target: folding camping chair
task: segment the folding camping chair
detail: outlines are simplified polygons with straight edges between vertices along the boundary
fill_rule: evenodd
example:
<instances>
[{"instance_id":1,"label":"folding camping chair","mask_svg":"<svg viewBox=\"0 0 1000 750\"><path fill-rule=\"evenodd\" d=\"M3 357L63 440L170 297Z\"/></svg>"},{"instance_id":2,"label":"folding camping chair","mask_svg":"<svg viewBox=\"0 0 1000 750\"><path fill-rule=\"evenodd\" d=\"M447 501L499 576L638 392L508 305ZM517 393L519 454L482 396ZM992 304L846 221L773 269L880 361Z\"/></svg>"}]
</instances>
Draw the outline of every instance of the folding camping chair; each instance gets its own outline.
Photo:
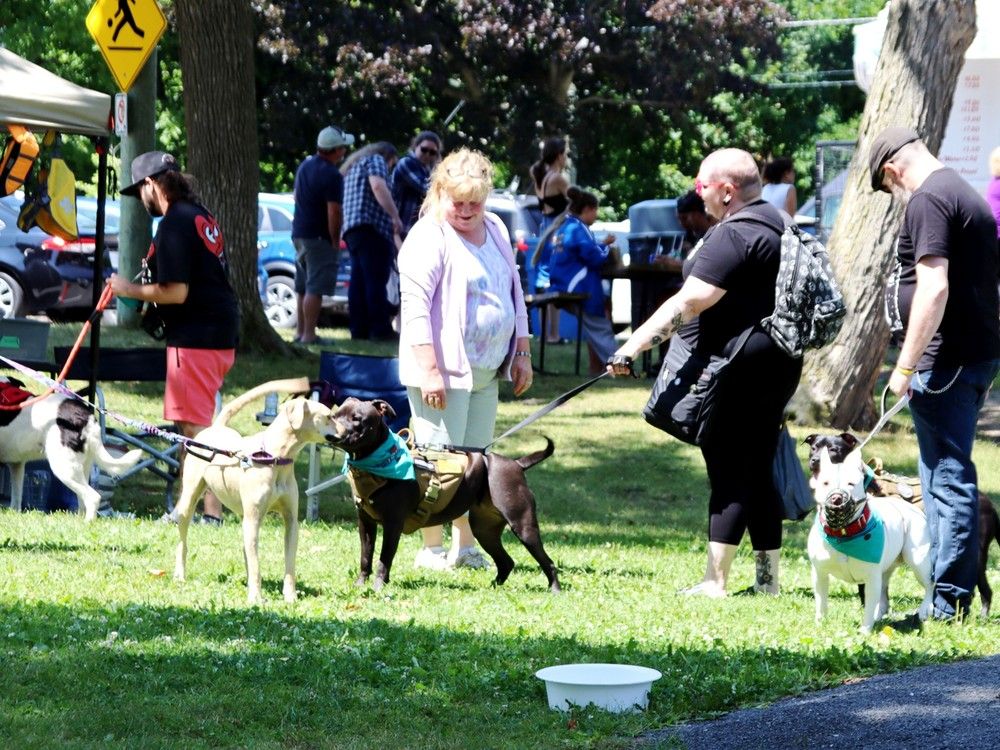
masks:
<instances>
[{"instance_id":1,"label":"folding camping chair","mask_svg":"<svg viewBox=\"0 0 1000 750\"><path fill-rule=\"evenodd\" d=\"M165 481L166 511L173 510L173 488L179 472L179 443L165 441L150 435L133 433L108 425L104 414L105 400L102 390L98 384L93 397L99 409L97 416L102 438L106 442L123 444L127 447L140 448L146 455L134 466L117 477L110 477L108 481L112 486L143 470L147 470ZM100 380L106 381L153 382L164 382L166 377L166 349L154 347L122 349L101 347L100 351L99 372ZM91 361L89 348L81 347L66 377L70 380L89 380L91 376ZM70 352L70 347L54 347L54 359L61 370ZM161 429L174 429L172 424Z\"/></svg>"},{"instance_id":2,"label":"folding camping chair","mask_svg":"<svg viewBox=\"0 0 1000 750\"><path fill-rule=\"evenodd\" d=\"M395 432L409 424L411 414L405 387L399 382L398 359L384 357L327 352L321 352L319 379L333 385L337 404L351 396L363 400L381 399L388 402L396 413L396 417L389 425ZM340 473L321 481L320 451L317 445L309 447L309 465L306 494L307 500L306 521L318 520L319 493L346 478L346 474Z\"/></svg>"}]
</instances>

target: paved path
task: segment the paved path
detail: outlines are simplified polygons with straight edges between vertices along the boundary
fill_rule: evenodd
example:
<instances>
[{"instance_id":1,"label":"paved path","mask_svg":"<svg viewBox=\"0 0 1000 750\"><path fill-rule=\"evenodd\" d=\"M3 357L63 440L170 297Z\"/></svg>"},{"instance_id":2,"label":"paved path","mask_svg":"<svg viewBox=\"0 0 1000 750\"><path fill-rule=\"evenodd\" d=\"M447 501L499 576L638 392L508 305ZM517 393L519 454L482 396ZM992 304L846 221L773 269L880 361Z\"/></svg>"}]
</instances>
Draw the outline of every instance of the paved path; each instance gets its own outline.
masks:
<instances>
[{"instance_id":1,"label":"paved path","mask_svg":"<svg viewBox=\"0 0 1000 750\"><path fill-rule=\"evenodd\" d=\"M864 748L870 750L982 750L1000 748L1000 655L983 659L915 669L890 675L884 675L795 698L787 699L764 708L740 710L713 721L691 723L653 732L638 738L635 748L685 748L691 750L776 750ZM979 419L978 439L1000 440L1000 392L991 393Z\"/></svg>"},{"instance_id":2,"label":"paved path","mask_svg":"<svg viewBox=\"0 0 1000 750\"><path fill-rule=\"evenodd\" d=\"M870 679L781 701L766 708L741 710L714 721L687 724L647 734L636 741L635 748L686 748L690 750L776 750L863 748L869 750L986 750L1000 747L1000 655L984 659L916 669Z\"/></svg>"}]
</instances>

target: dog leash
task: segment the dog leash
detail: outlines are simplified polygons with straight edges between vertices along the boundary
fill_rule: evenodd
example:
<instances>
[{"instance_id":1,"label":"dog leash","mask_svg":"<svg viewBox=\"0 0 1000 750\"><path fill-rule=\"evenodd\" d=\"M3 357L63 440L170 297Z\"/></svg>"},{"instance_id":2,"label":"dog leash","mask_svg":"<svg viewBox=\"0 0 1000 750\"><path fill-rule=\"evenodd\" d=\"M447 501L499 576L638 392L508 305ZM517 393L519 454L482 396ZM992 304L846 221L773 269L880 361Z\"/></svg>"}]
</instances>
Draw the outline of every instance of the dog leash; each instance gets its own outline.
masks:
<instances>
[{"instance_id":1,"label":"dog leash","mask_svg":"<svg viewBox=\"0 0 1000 750\"><path fill-rule=\"evenodd\" d=\"M501 440L506 438L539 419L570 400L609 374L606 369L601 374L562 394L511 428L479 450L485 453L488 449Z\"/></svg>"},{"instance_id":2,"label":"dog leash","mask_svg":"<svg viewBox=\"0 0 1000 750\"><path fill-rule=\"evenodd\" d=\"M886 407L886 401L889 390L888 384L886 385L881 395L881 416L875 426L865 439L859 444L858 449L862 448L905 406L909 403L909 393L904 394L887 412Z\"/></svg>"}]
</instances>

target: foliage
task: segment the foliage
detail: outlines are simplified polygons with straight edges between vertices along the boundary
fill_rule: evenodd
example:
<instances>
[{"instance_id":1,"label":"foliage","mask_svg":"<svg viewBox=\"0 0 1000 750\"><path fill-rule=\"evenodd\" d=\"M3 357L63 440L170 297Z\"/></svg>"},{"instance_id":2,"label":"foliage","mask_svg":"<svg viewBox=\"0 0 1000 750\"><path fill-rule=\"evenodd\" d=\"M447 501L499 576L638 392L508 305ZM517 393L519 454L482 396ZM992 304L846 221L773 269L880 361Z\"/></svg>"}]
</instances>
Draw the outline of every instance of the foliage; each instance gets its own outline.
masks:
<instances>
[{"instance_id":1,"label":"foliage","mask_svg":"<svg viewBox=\"0 0 1000 750\"><path fill-rule=\"evenodd\" d=\"M0 512L0 722L7 747L226 747L625 748L643 732L879 673L1000 652L996 617L958 627L929 622L919 635L886 628L868 638L857 633L861 610L851 586L833 583L828 621L815 625L805 542L809 522L786 525L780 598L738 597L716 601L678 595L678 589L700 577L704 569L706 480L698 452L646 426L638 415L650 384L625 380L602 381L502 445L511 456L537 448L542 432L555 438L556 454L527 475L539 502L542 538L560 568L564 594L551 596L534 561L509 533L503 541L519 566L503 588L490 587L490 571L428 572L411 567L420 535L404 536L389 586L379 594L353 586L359 551L351 503L339 487L321 496L322 523L302 526L298 558L299 602L281 603L281 522L271 515L259 540L266 606L246 607L240 525L229 515L223 528L191 528L188 582L170 580L176 530L152 520L162 511L162 483L133 476L116 489L115 506L139 513L138 520L101 520L88 526L72 516ZM578 708L567 715L548 710L535 670L547 665L588 661L644 664L662 671L645 713L614 715ZM226 400L261 380L316 372L316 354L294 365L277 356L238 360L226 389ZM503 391L498 429L504 430L580 381L571 375L539 375L528 398L514 399ZM915 472L916 445L908 421L898 417L867 449L900 472ZM159 385L106 384L108 406L133 416L159 417ZM1000 447L984 440L976 449L984 491L1000 494ZM913 574L900 570L892 580L893 604L900 613L916 608L920 598ZM752 581L753 561L745 543L734 565L732 587L740 589ZM343 329L330 329L339 350L387 354L387 345L353 344ZM556 347L546 353L552 370L571 371L572 347ZM135 334L108 328L104 341L117 347L140 343ZM61 344L71 341L78 326L55 326L52 339ZM254 429L251 407L237 425L243 432ZM999 583L995 557L989 572L995 587ZM798 439L814 429L793 428Z\"/></svg>"}]
</instances>

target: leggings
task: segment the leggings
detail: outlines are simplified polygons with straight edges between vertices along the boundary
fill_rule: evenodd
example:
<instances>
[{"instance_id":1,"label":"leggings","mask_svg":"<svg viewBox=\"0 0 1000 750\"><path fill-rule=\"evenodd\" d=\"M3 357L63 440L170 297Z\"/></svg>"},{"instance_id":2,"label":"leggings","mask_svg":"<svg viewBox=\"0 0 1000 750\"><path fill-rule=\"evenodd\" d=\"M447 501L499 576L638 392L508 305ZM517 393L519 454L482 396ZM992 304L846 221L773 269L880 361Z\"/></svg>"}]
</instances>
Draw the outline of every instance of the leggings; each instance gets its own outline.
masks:
<instances>
[{"instance_id":1,"label":"leggings","mask_svg":"<svg viewBox=\"0 0 1000 750\"><path fill-rule=\"evenodd\" d=\"M747 530L754 550L780 549L782 537L782 502L773 482L773 465L784 408L794 393L801 373L802 360L790 358L774 346L766 332L755 332L729 368L714 411L711 434L701 447L706 466L711 491L709 505L709 541L738 545Z\"/></svg>"}]
</instances>

